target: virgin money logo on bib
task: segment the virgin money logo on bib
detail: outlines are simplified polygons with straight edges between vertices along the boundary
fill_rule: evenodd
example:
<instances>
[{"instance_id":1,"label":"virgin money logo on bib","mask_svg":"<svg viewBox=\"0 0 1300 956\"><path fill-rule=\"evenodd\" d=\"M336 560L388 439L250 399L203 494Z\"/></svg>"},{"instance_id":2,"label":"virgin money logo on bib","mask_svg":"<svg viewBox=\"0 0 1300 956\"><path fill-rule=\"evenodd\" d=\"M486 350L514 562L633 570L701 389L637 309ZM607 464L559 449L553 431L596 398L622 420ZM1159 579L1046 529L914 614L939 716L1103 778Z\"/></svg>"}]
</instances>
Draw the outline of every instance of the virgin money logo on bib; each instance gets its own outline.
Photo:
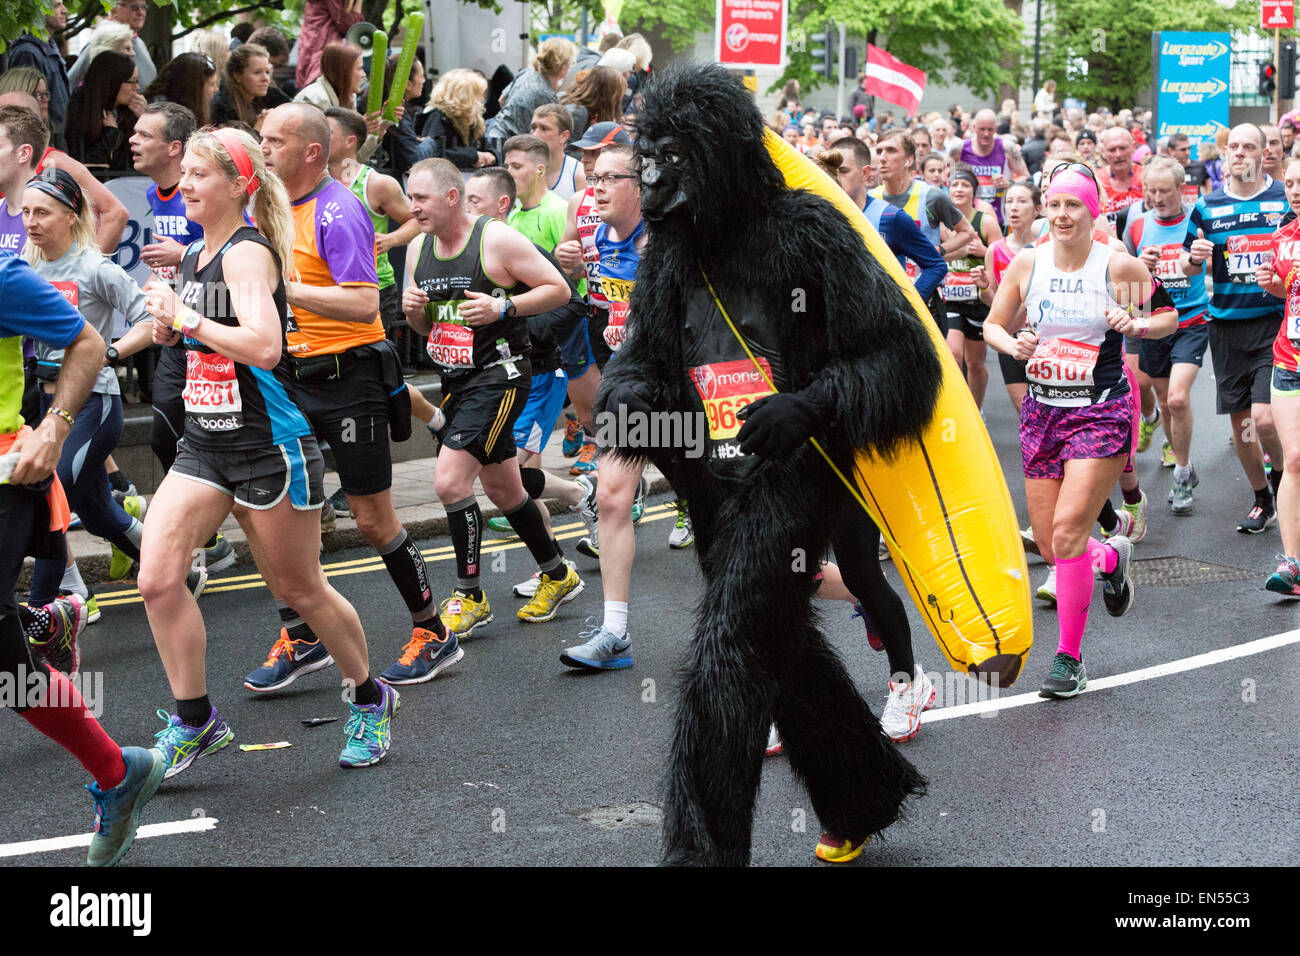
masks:
<instances>
[{"instance_id":1,"label":"virgin money logo on bib","mask_svg":"<svg viewBox=\"0 0 1300 956\"><path fill-rule=\"evenodd\" d=\"M1247 251L1250 237L1237 235L1227 237L1227 251L1230 253L1243 253Z\"/></svg>"},{"instance_id":2,"label":"virgin money logo on bib","mask_svg":"<svg viewBox=\"0 0 1300 956\"><path fill-rule=\"evenodd\" d=\"M749 44L749 35L747 27L744 24L736 23L729 26L725 35L725 41L728 49L734 52L739 52L744 50Z\"/></svg>"},{"instance_id":3,"label":"virgin money logo on bib","mask_svg":"<svg viewBox=\"0 0 1300 956\"><path fill-rule=\"evenodd\" d=\"M695 381L702 397L708 399L716 396L717 384L716 373L711 365L704 365L691 369L691 374Z\"/></svg>"}]
</instances>

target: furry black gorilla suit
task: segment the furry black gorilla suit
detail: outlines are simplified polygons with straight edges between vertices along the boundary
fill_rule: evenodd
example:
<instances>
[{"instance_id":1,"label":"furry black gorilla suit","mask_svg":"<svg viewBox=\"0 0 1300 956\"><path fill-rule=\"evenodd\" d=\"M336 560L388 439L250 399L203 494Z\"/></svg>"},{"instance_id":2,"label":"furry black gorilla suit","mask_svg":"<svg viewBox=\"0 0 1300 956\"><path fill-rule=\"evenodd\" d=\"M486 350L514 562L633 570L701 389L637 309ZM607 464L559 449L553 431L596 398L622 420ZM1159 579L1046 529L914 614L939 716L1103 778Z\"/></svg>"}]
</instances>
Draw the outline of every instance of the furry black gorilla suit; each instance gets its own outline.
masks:
<instances>
[{"instance_id":1,"label":"furry black gorilla suit","mask_svg":"<svg viewBox=\"0 0 1300 956\"><path fill-rule=\"evenodd\" d=\"M662 72L648 89L637 123L643 207L650 235L632 294L628 340L606 369L598 409L699 413L704 408L688 370L717 361L735 361L734 337L721 322L703 274L756 352L769 360L779 394L750 405L738 440L759 454L689 457L680 449L618 447L613 453L627 460L653 459L689 506L706 587L685 671L668 774L664 842L668 864L748 864L753 809L770 719L778 725L791 766L804 782L825 831L858 843L896 821L906 797L924 790L924 780L887 739L838 658L818 631L812 605L818 561L856 503L806 439L817 436L845 474L851 474L854 447L885 454L918 436L932 415L940 377L939 359L904 296L866 249L852 225L823 198L788 189L762 144L762 118L741 85L717 65Z\"/></svg>"}]
</instances>

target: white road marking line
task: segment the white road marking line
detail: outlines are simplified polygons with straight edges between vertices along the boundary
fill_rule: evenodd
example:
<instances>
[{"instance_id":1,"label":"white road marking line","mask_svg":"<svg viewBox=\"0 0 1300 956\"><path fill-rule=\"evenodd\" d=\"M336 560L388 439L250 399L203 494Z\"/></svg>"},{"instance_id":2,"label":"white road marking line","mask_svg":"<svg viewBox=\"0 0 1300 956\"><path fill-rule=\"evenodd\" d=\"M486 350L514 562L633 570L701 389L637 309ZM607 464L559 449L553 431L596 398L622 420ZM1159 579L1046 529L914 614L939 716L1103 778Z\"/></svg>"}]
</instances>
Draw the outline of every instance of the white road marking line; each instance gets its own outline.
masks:
<instances>
[{"instance_id":1,"label":"white road marking line","mask_svg":"<svg viewBox=\"0 0 1300 956\"><path fill-rule=\"evenodd\" d=\"M0 845L0 858L20 856L89 846L93 837L93 832L69 836ZM138 828L135 840L184 833L200 832L215 829L219 818L201 817L161 823L143 825Z\"/></svg>"},{"instance_id":2,"label":"white road marking line","mask_svg":"<svg viewBox=\"0 0 1300 956\"><path fill-rule=\"evenodd\" d=\"M1213 665L1275 649L1300 642L1300 629L1270 636L1253 641L1129 672L1089 680L1086 688L1080 695L1166 676ZM1049 702L1050 698L1043 698L1034 692L1010 697L985 700L926 712L922 716L922 722L927 723L1024 706L1029 704Z\"/></svg>"}]
</instances>

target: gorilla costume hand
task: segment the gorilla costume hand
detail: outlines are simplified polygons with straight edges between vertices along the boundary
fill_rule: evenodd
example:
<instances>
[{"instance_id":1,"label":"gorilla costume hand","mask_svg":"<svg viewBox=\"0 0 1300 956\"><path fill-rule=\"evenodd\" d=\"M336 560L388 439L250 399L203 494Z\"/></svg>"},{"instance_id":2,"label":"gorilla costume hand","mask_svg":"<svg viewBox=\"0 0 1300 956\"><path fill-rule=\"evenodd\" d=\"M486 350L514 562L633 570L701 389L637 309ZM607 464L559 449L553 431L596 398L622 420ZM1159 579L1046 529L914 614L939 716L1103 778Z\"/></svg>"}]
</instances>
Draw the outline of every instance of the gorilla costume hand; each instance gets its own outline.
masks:
<instances>
[{"instance_id":1,"label":"gorilla costume hand","mask_svg":"<svg viewBox=\"0 0 1300 956\"><path fill-rule=\"evenodd\" d=\"M765 458L778 458L788 456L809 438L821 430L831 417L824 399L810 389L803 392L773 394L757 400L737 412L737 417L745 422L737 436L742 452Z\"/></svg>"},{"instance_id":2,"label":"gorilla costume hand","mask_svg":"<svg viewBox=\"0 0 1300 956\"><path fill-rule=\"evenodd\" d=\"M607 413L618 418L620 414L620 408L625 409L624 415L631 413L647 415L652 412L648 387L630 383L620 383L613 386L604 394L597 410L598 415Z\"/></svg>"}]
</instances>

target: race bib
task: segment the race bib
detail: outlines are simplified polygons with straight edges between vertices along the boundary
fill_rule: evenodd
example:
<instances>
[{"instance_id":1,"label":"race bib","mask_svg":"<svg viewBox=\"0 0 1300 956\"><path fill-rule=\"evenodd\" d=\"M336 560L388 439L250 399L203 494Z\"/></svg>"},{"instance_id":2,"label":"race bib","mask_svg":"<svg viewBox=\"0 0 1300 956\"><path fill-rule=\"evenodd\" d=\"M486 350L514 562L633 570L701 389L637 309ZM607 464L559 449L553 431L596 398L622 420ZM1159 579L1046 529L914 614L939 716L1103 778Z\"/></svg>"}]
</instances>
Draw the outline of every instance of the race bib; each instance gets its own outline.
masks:
<instances>
[{"instance_id":1,"label":"race bib","mask_svg":"<svg viewBox=\"0 0 1300 956\"><path fill-rule=\"evenodd\" d=\"M629 311L628 302L611 301L608 310L609 320L603 334L606 344L612 351L616 352L620 349L626 338L626 322Z\"/></svg>"},{"instance_id":2,"label":"race bib","mask_svg":"<svg viewBox=\"0 0 1300 956\"><path fill-rule=\"evenodd\" d=\"M1159 257L1153 272L1167 290L1186 290L1190 288L1190 279L1183 274L1179 266L1179 259L1183 251L1182 246L1177 244L1167 244L1158 247Z\"/></svg>"},{"instance_id":3,"label":"race bib","mask_svg":"<svg viewBox=\"0 0 1300 956\"><path fill-rule=\"evenodd\" d=\"M748 358L697 366L689 370L690 377L703 403L707 418L709 431L710 458L735 458L742 454L735 439L743 423L737 418L736 413L750 403L774 392L766 383L771 377L770 365L766 359L759 357L762 374Z\"/></svg>"},{"instance_id":4,"label":"race bib","mask_svg":"<svg viewBox=\"0 0 1300 956\"><path fill-rule=\"evenodd\" d=\"M1197 183L1185 182L1182 188L1182 200L1185 205L1195 205L1200 195L1200 185Z\"/></svg>"},{"instance_id":5,"label":"race bib","mask_svg":"<svg viewBox=\"0 0 1300 956\"><path fill-rule=\"evenodd\" d=\"M943 286L943 296L946 302L971 303L979 301L979 291L970 273L959 273L949 272Z\"/></svg>"},{"instance_id":6,"label":"race bib","mask_svg":"<svg viewBox=\"0 0 1300 956\"><path fill-rule=\"evenodd\" d=\"M1062 338L1055 338L1039 342L1035 352L1026 365L1026 375L1030 384L1030 389L1036 400L1045 404L1061 407L1082 407L1092 404L1094 389L1094 374L1100 346L1077 342Z\"/></svg>"},{"instance_id":7,"label":"race bib","mask_svg":"<svg viewBox=\"0 0 1300 956\"><path fill-rule=\"evenodd\" d=\"M221 354L186 351L186 383L182 393L184 406L191 420L207 432L227 432L243 427L242 402L234 361Z\"/></svg>"},{"instance_id":8,"label":"race bib","mask_svg":"<svg viewBox=\"0 0 1300 956\"><path fill-rule=\"evenodd\" d=\"M1286 304L1285 323L1286 334L1290 341L1300 348L1300 289L1288 295Z\"/></svg>"},{"instance_id":9,"label":"race bib","mask_svg":"<svg viewBox=\"0 0 1300 956\"><path fill-rule=\"evenodd\" d=\"M430 318L432 327L427 346L427 352L434 363L446 370L473 370L474 330L459 317L458 300L447 302L429 303L426 307L426 313Z\"/></svg>"},{"instance_id":10,"label":"race bib","mask_svg":"<svg viewBox=\"0 0 1300 956\"><path fill-rule=\"evenodd\" d=\"M1256 284L1256 271L1260 265L1271 265L1272 261L1271 236L1267 234L1228 236L1225 251L1230 281L1239 284Z\"/></svg>"},{"instance_id":11,"label":"race bib","mask_svg":"<svg viewBox=\"0 0 1300 956\"><path fill-rule=\"evenodd\" d=\"M978 177L979 185L977 191L978 198L993 204L997 197L997 188L993 182L993 176L982 175Z\"/></svg>"},{"instance_id":12,"label":"race bib","mask_svg":"<svg viewBox=\"0 0 1300 956\"><path fill-rule=\"evenodd\" d=\"M61 293L65 298L74 308L78 307L79 299L78 284L74 281L54 281L50 284Z\"/></svg>"},{"instance_id":13,"label":"race bib","mask_svg":"<svg viewBox=\"0 0 1300 956\"><path fill-rule=\"evenodd\" d=\"M916 263L907 258L904 263L904 270L909 280L915 283L920 275L920 270Z\"/></svg>"}]
</instances>

